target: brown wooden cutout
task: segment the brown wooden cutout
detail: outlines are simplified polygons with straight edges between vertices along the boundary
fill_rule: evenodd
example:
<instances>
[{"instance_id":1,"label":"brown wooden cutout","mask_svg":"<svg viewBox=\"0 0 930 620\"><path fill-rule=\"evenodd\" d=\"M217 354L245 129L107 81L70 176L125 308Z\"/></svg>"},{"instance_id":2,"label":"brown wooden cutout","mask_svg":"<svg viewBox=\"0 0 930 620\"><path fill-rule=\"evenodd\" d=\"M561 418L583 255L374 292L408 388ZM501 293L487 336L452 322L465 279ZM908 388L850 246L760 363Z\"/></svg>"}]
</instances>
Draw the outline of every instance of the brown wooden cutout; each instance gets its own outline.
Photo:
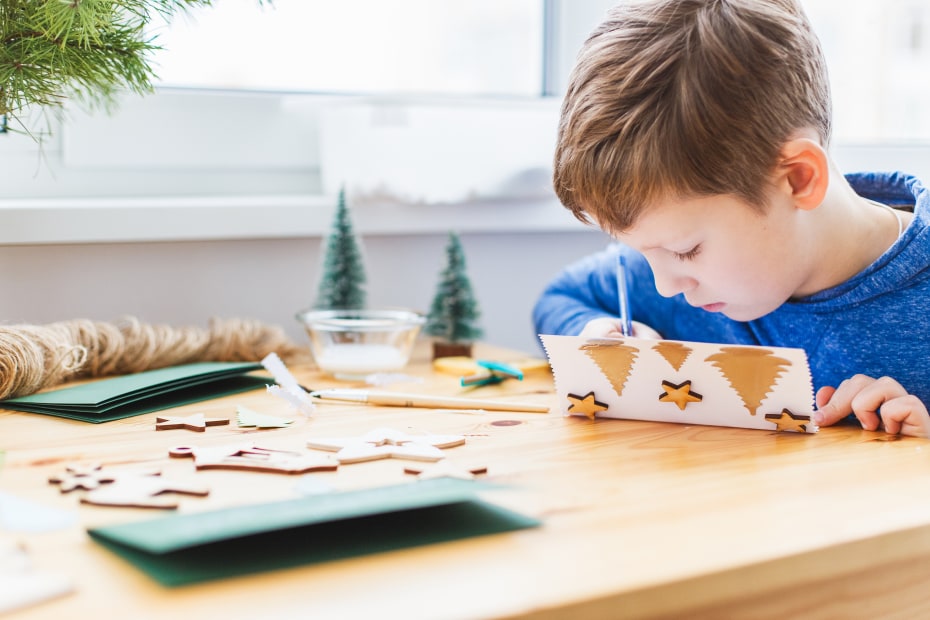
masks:
<instances>
[{"instance_id":1,"label":"brown wooden cutout","mask_svg":"<svg viewBox=\"0 0 930 620\"><path fill-rule=\"evenodd\" d=\"M783 408L782 413L772 414L767 414L764 416L766 420L774 423L776 427L775 431L791 431L805 433L807 432L807 426L810 422L810 416L800 415L793 414L789 409Z\"/></svg>"},{"instance_id":2,"label":"brown wooden cutout","mask_svg":"<svg viewBox=\"0 0 930 620\"><path fill-rule=\"evenodd\" d=\"M659 397L659 402L671 402L677 405L680 410L684 410L687 405L692 402L701 402L703 397L699 394L691 390L691 381L688 380L680 384L674 384L668 381L662 380L662 386L664 391Z\"/></svg>"},{"instance_id":3,"label":"brown wooden cutout","mask_svg":"<svg viewBox=\"0 0 930 620\"><path fill-rule=\"evenodd\" d=\"M160 470L149 470L130 472L103 472L99 463L80 465L74 464L66 466L66 473L51 476L48 482L59 485L60 492L66 493L77 489L81 489L90 491L98 488L101 484L114 482L120 476L158 475Z\"/></svg>"},{"instance_id":4,"label":"brown wooden cutout","mask_svg":"<svg viewBox=\"0 0 930 620\"><path fill-rule=\"evenodd\" d=\"M230 421L228 418L206 418L202 412L185 417L160 416L156 418L156 430L167 430L184 429L199 432L204 432L207 426L229 425Z\"/></svg>"},{"instance_id":5,"label":"brown wooden cutout","mask_svg":"<svg viewBox=\"0 0 930 620\"><path fill-rule=\"evenodd\" d=\"M176 493L199 496L205 496L209 494L209 489L199 486L167 479L157 475L129 474L121 474L114 482L89 492L80 499L82 503L104 506L173 509L178 508L178 503L175 499L157 497L166 493Z\"/></svg>"},{"instance_id":6,"label":"brown wooden cutout","mask_svg":"<svg viewBox=\"0 0 930 620\"><path fill-rule=\"evenodd\" d=\"M91 490L98 488L101 483L108 483L113 481L114 477L108 473L104 474L101 470L101 464L95 464L81 465L74 464L66 466L66 473L56 475L49 477L49 483L58 484L61 492L64 493L78 489Z\"/></svg>"},{"instance_id":7,"label":"brown wooden cutout","mask_svg":"<svg viewBox=\"0 0 930 620\"><path fill-rule=\"evenodd\" d=\"M584 414L590 419L595 419L597 413L608 409L608 405L596 400L594 392L591 391L585 395L581 396L569 393L567 397L571 404L568 406L567 411L573 414Z\"/></svg>"},{"instance_id":8,"label":"brown wooden cutout","mask_svg":"<svg viewBox=\"0 0 930 620\"><path fill-rule=\"evenodd\" d=\"M312 453L301 453L263 448L252 444L237 444L215 447L180 446L169 450L170 456L178 458L193 457L196 469L226 469L291 474L319 471L332 471L337 469L339 462L331 455L323 455Z\"/></svg>"},{"instance_id":9,"label":"brown wooden cutout","mask_svg":"<svg viewBox=\"0 0 930 620\"><path fill-rule=\"evenodd\" d=\"M446 457L441 449L465 444L465 437L461 435L411 435L389 428L380 428L358 437L338 438L327 438L308 441L308 447L336 452L336 459L341 463L353 463L388 458L402 458L427 461L437 461Z\"/></svg>"},{"instance_id":10,"label":"brown wooden cutout","mask_svg":"<svg viewBox=\"0 0 930 620\"><path fill-rule=\"evenodd\" d=\"M417 475L418 479L451 478L465 479L467 480L474 479L476 474L487 474L488 468L484 466L465 467L453 464L447 460L443 460L429 465L419 466L405 466L404 473Z\"/></svg>"}]
</instances>

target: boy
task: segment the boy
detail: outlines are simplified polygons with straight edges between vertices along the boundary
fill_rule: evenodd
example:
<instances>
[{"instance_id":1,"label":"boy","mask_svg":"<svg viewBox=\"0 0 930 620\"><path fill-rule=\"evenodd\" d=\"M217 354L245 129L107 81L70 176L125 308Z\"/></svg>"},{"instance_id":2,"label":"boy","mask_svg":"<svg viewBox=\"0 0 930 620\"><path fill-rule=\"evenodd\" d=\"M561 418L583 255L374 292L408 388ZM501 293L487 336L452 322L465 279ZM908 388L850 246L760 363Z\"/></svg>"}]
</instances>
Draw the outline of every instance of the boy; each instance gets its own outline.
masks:
<instances>
[{"instance_id":1,"label":"boy","mask_svg":"<svg viewBox=\"0 0 930 620\"><path fill-rule=\"evenodd\" d=\"M685 340L805 348L817 390L815 422L827 426L854 414L865 429L930 437L930 417L923 403L930 401L930 194L917 179L898 173L842 176L827 152L831 130L830 96L822 52L804 13L795 0L623 0L583 45L563 103L555 158L554 185L562 203L581 220L597 224L622 244L568 267L548 286L533 310L537 333L620 336L615 271L618 250L626 256L632 317L638 322L635 334Z\"/></svg>"}]
</instances>

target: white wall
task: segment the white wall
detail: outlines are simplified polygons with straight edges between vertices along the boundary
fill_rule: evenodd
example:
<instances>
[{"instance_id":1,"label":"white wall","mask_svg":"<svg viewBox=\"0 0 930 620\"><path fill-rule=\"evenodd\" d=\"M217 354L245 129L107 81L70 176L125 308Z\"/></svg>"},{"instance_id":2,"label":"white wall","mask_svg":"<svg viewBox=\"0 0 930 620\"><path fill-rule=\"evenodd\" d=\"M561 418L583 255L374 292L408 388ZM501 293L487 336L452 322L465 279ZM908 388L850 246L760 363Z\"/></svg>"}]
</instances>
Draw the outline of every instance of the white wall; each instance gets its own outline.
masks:
<instances>
[{"instance_id":1,"label":"white wall","mask_svg":"<svg viewBox=\"0 0 930 620\"><path fill-rule=\"evenodd\" d=\"M321 237L173 242L29 245L0 245L0 319L5 323L41 323L78 318L110 320L132 314L147 322L205 326L210 317L247 317L281 325L298 342L304 344L304 334L292 316L315 299L319 271ZM471 233L461 234L471 279L480 305L486 341L540 355L529 317L533 302L549 278L566 263L601 247L608 241L602 233L580 229L571 232ZM371 305L389 305L428 309L444 259L445 234L363 236Z\"/></svg>"}]
</instances>

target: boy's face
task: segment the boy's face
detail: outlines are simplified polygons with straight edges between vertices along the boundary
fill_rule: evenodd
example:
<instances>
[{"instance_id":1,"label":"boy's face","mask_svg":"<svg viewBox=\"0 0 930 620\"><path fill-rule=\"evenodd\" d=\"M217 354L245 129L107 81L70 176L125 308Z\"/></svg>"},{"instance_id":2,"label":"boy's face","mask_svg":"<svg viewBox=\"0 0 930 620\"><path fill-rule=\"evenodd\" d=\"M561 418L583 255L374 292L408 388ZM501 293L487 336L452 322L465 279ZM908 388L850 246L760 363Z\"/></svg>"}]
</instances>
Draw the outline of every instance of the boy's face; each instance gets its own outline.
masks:
<instances>
[{"instance_id":1,"label":"boy's face","mask_svg":"<svg viewBox=\"0 0 930 620\"><path fill-rule=\"evenodd\" d=\"M792 204L776 198L768 205L764 215L734 196L713 196L688 199L667 200L644 211L634 226L616 237L644 254L654 273L658 292L667 298L682 292L690 305L712 312L721 312L733 320L748 321L768 314L793 296L814 293L804 289L810 277L811 249L802 242L800 212Z\"/></svg>"}]
</instances>

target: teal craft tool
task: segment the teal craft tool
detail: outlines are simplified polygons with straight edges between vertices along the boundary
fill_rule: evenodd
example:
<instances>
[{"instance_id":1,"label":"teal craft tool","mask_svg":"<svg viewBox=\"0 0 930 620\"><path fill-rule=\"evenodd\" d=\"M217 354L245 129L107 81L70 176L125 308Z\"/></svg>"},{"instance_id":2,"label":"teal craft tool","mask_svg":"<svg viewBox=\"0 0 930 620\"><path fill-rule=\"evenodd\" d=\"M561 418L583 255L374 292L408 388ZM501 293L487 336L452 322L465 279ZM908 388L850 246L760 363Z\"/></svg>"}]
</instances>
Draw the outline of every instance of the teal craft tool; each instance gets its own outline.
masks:
<instances>
[{"instance_id":1,"label":"teal craft tool","mask_svg":"<svg viewBox=\"0 0 930 620\"><path fill-rule=\"evenodd\" d=\"M523 372L516 368L502 363L485 360L476 360L477 365L487 370L489 372L460 377L461 386L470 386L474 387L486 385L491 385L499 383L509 378L514 378L518 380L523 380Z\"/></svg>"}]
</instances>

